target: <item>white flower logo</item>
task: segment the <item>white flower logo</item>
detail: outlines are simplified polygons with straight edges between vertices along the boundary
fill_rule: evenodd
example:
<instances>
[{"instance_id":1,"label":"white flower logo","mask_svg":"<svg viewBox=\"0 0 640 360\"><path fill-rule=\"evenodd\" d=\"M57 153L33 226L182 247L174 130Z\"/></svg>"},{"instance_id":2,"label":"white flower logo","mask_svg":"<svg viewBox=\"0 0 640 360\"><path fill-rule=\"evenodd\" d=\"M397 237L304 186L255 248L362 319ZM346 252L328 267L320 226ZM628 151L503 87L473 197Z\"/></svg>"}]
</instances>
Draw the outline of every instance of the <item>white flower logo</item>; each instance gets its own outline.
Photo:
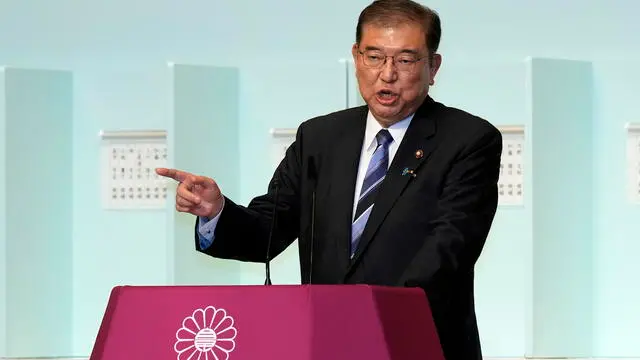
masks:
<instances>
[{"instance_id":1,"label":"white flower logo","mask_svg":"<svg viewBox=\"0 0 640 360\"><path fill-rule=\"evenodd\" d=\"M173 349L178 353L177 360L228 360L230 352L234 351L237 332L234 326L234 319L228 315L224 309L217 309L213 306L209 306L204 309L198 309L193 312L192 316L185 318L182 323L182 327L176 332L176 342Z\"/></svg>"}]
</instances>

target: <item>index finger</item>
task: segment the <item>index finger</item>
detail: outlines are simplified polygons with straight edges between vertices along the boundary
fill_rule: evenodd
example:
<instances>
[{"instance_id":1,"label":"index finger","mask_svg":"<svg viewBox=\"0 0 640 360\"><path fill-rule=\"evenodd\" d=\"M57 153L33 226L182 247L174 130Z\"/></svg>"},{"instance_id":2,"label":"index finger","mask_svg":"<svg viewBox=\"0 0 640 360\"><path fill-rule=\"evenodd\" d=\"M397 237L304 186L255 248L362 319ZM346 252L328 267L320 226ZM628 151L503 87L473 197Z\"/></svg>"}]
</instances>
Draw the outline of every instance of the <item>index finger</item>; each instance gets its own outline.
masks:
<instances>
[{"instance_id":1,"label":"index finger","mask_svg":"<svg viewBox=\"0 0 640 360\"><path fill-rule=\"evenodd\" d=\"M171 178L179 182L182 182L189 177L189 173L179 170L175 169L161 168L155 168L156 172L158 175L166 177Z\"/></svg>"}]
</instances>

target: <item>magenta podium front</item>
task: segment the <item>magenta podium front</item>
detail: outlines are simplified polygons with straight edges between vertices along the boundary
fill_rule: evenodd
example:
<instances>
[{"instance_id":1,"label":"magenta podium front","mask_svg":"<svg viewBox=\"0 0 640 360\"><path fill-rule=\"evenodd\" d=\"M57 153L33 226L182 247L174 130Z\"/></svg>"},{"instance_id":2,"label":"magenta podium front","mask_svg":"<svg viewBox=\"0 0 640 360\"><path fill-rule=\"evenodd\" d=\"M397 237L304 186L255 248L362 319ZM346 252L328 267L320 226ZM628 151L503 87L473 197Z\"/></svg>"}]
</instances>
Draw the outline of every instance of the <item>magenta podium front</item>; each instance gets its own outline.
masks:
<instances>
[{"instance_id":1,"label":"magenta podium front","mask_svg":"<svg viewBox=\"0 0 640 360\"><path fill-rule=\"evenodd\" d=\"M113 289L89 360L163 359L192 360L340 360L365 359L369 360L444 359L426 296L421 289L381 287L362 285L274 285L270 286L124 286Z\"/></svg>"}]
</instances>

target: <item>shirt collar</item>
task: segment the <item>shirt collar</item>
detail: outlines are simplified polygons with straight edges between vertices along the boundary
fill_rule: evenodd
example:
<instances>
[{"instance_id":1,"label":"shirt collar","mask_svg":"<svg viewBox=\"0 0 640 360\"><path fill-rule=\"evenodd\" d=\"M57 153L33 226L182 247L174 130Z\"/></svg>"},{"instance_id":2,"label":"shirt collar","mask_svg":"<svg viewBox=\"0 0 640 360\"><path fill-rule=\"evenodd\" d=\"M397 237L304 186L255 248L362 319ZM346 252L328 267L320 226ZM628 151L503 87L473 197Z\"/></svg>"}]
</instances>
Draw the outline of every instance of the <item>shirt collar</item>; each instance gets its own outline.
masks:
<instances>
[{"instance_id":1,"label":"shirt collar","mask_svg":"<svg viewBox=\"0 0 640 360\"><path fill-rule=\"evenodd\" d=\"M374 117L372 113L369 111L367 118L364 141L367 151L373 150L378 145L375 137L379 131L383 128ZM411 115L387 128L391 135L394 143L399 143L402 139L414 115L413 113Z\"/></svg>"}]
</instances>

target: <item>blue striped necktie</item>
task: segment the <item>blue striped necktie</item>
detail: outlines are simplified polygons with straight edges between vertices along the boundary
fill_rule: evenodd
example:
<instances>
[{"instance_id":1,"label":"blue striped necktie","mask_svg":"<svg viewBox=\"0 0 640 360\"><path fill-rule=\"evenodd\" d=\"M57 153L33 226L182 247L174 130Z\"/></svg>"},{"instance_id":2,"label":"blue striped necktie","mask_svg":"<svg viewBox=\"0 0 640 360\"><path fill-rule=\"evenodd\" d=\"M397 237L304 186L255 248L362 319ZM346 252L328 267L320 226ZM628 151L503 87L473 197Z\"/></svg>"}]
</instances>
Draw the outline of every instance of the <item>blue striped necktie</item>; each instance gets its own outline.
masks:
<instances>
[{"instance_id":1,"label":"blue striped necktie","mask_svg":"<svg viewBox=\"0 0 640 360\"><path fill-rule=\"evenodd\" d=\"M388 151L389 145L393 140L392 135L385 129L381 129L376 136L377 145L369 164L362 186L352 226L351 243L351 258L356 251L359 241L365 227L366 223L374 205L374 201L388 168L389 158Z\"/></svg>"}]
</instances>

